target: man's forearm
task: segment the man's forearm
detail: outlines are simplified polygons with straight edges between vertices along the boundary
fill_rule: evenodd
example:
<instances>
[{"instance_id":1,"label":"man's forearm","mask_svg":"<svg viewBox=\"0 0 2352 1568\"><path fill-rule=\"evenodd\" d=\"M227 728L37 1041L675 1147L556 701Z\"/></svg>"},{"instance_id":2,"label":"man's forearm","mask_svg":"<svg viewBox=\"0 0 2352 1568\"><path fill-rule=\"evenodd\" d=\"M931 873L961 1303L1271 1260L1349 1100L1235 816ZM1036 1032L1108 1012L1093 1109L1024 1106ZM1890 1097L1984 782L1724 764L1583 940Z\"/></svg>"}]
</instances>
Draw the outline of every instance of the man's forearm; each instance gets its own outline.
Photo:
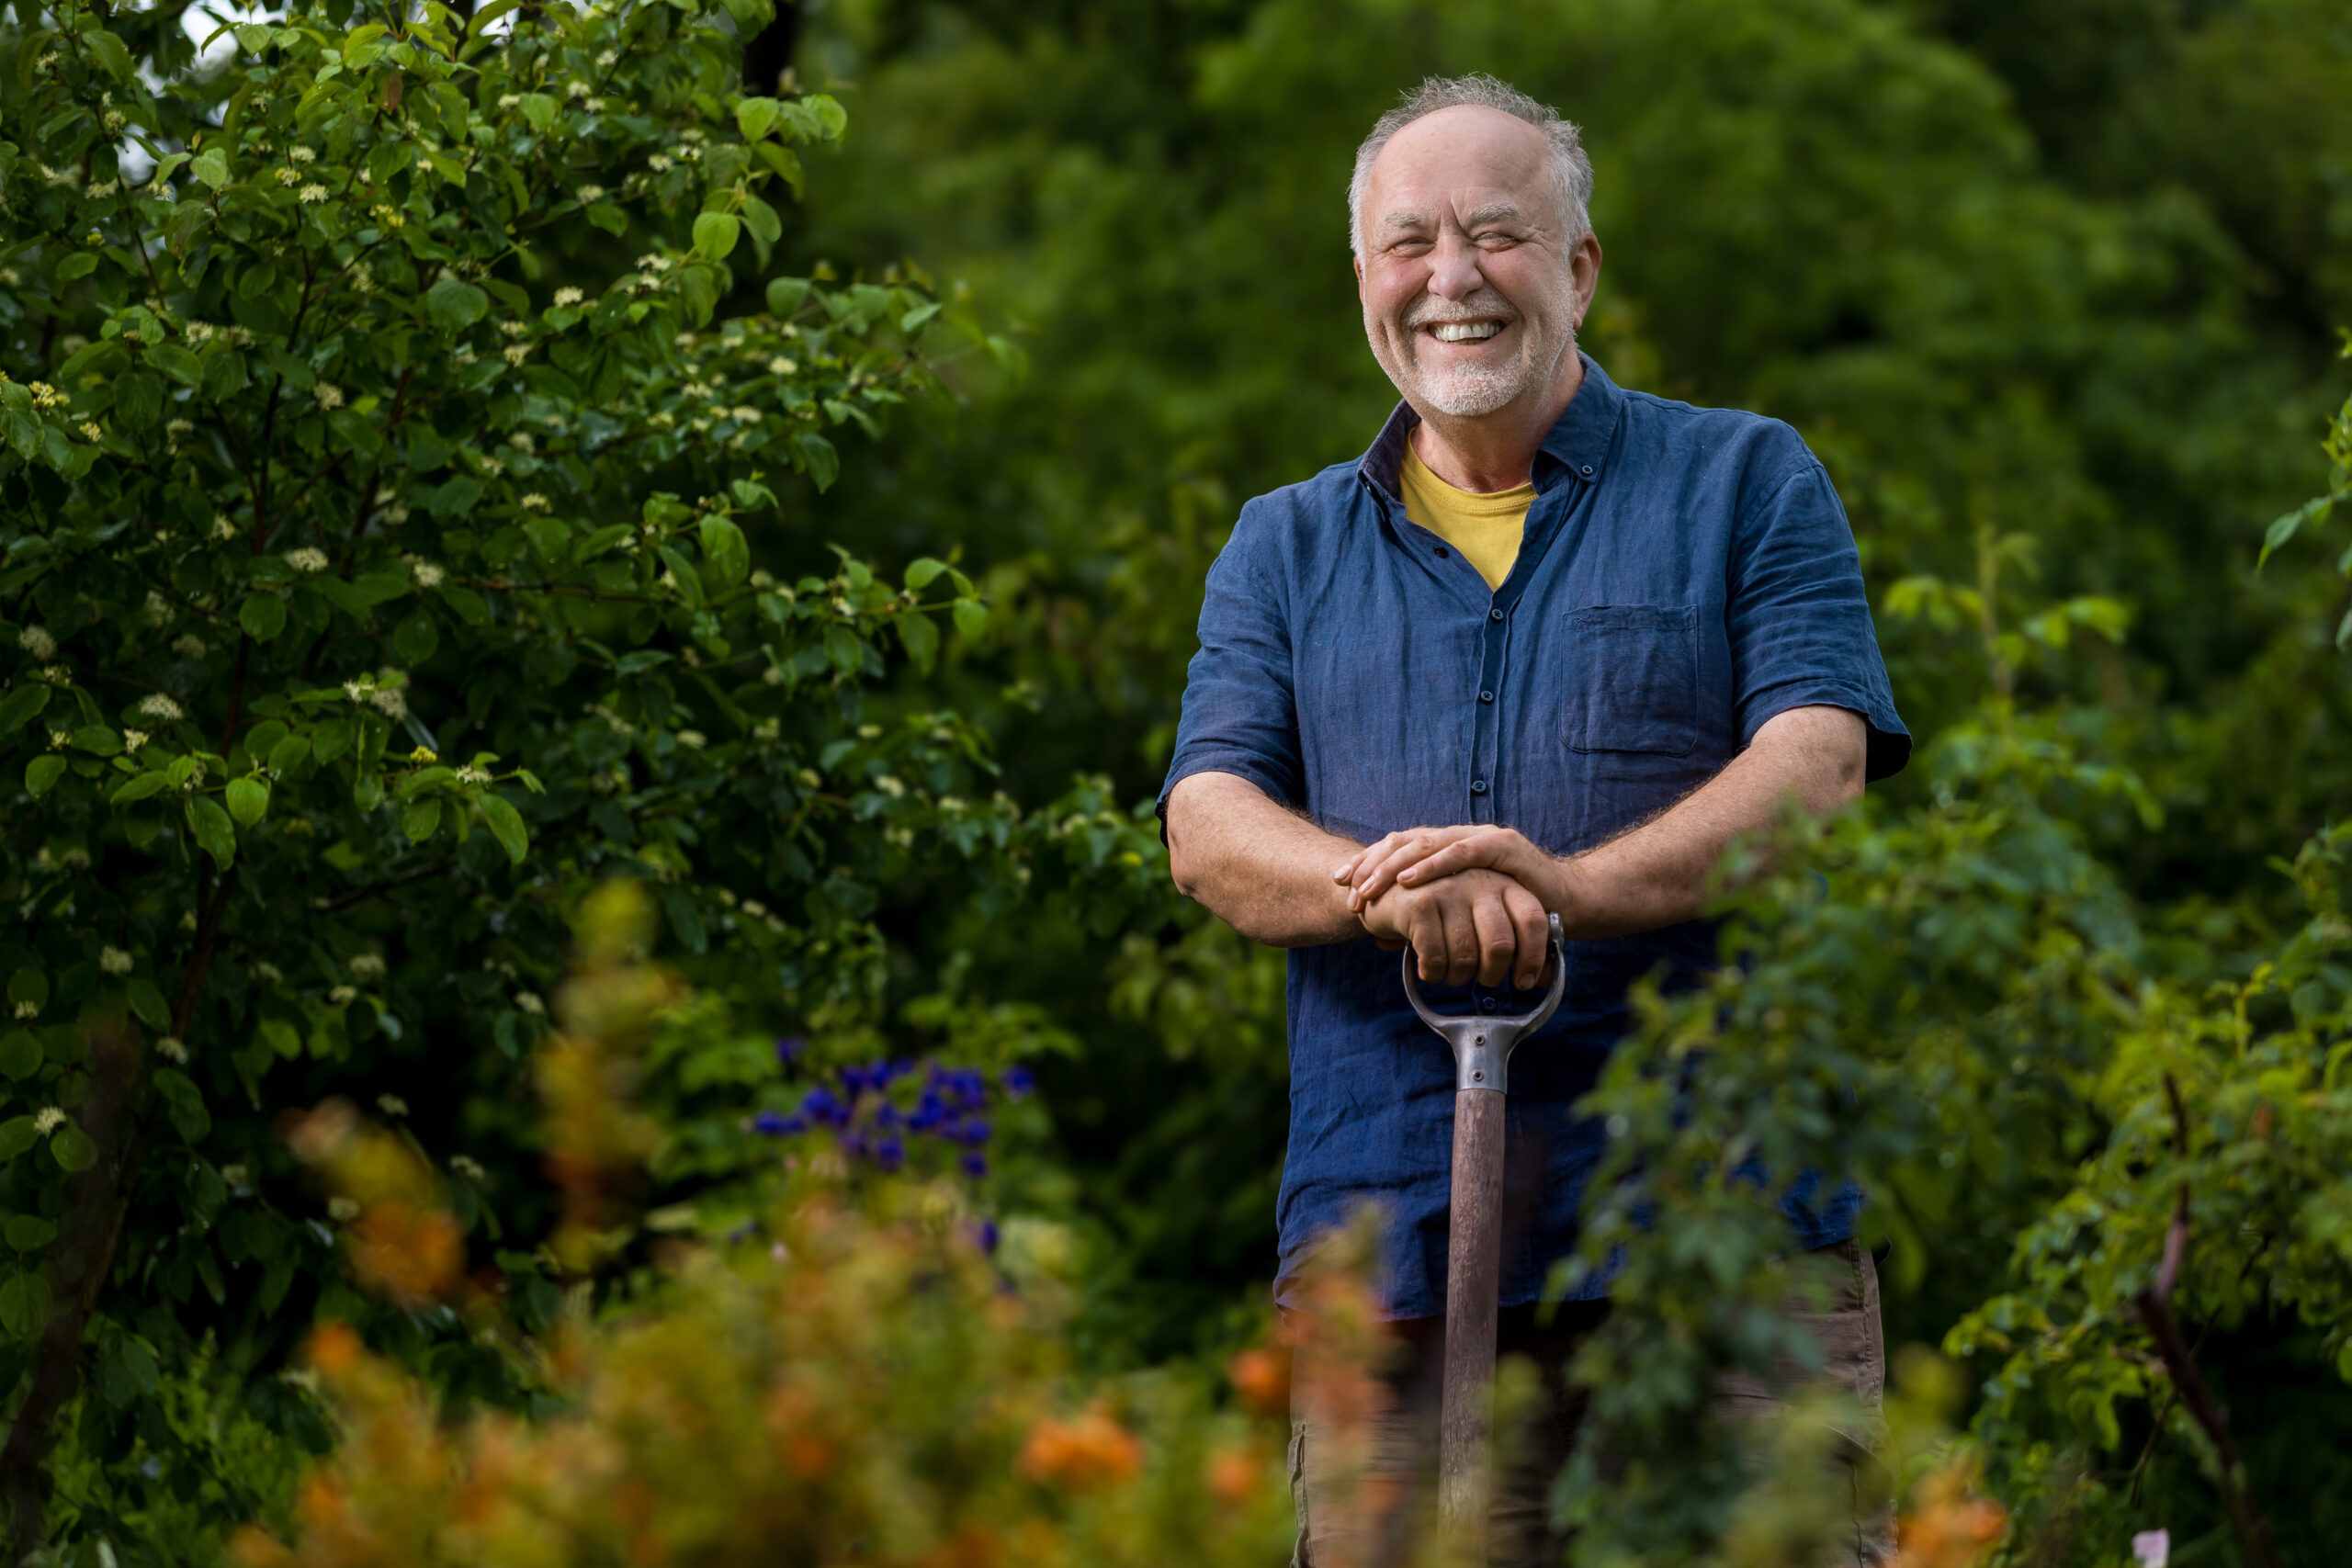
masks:
<instances>
[{"instance_id":1,"label":"man's forearm","mask_svg":"<svg viewBox=\"0 0 2352 1568\"><path fill-rule=\"evenodd\" d=\"M1349 905L1347 888L1333 882L1330 869L1362 848L1354 841L1329 833L1277 803L1249 780L1229 773L1202 773L1182 779L1170 797L1167 817L1171 874L1181 892L1197 900L1246 937L1276 947L1311 946L1355 939L1365 932Z\"/></svg>"},{"instance_id":2,"label":"man's forearm","mask_svg":"<svg viewBox=\"0 0 2352 1568\"><path fill-rule=\"evenodd\" d=\"M1537 888L1550 908L1574 908L1577 936L1599 937L1634 933L1696 918L1706 907L1712 875L1734 838L1770 827L1790 799L1815 815L1836 810L1861 795L1866 732L1859 715L1825 707L1792 710L1773 719L1751 745L1706 784L1655 819L1582 855L1559 862L1561 905Z\"/></svg>"},{"instance_id":3,"label":"man's forearm","mask_svg":"<svg viewBox=\"0 0 2352 1568\"><path fill-rule=\"evenodd\" d=\"M1389 836L1340 871L1353 890L1354 908L1366 909L1391 888L1414 889L1476 867L1498 871L1519 882L1561 918L1566 933L1578 940L1629 934L1694 919L1706 907L1713 873L1734 838L1769 827L1789 799L1814 814L1836 810L1862 793L1867 729L1860 716L1839 708L1808 707L1783 712L1761 728L1749 747L1708 783L1649 822L1580 855L1555 858L1509 829L1493 827L1417 829Z\"/></svg>"}]
</instances>

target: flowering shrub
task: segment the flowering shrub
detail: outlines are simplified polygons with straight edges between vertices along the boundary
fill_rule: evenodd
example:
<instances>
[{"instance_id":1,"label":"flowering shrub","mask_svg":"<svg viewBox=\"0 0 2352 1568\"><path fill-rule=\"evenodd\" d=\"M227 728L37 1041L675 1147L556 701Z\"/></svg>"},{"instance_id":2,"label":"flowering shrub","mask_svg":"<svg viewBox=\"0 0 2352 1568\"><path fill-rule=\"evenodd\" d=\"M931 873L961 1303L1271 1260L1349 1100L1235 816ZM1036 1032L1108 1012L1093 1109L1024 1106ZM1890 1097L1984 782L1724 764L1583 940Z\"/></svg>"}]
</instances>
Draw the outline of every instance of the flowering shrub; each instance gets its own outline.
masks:
<instances>
[{"instance_id":1,"label":"flowering shrub","mask_svg":"<svg viewBox=\"0 0 2352 1568\"><path fill-rule=\"evenodd\" d=\"M16 1556L48 1536L187 1540L266 1506L287 1472L253 1450L322 1441L311 1400L277 1376L300 1325L320 1311L386 1314L406 1352L459 1397L521 1400L526 1382L437 1297L458 1273L492 1269L533 1327L611 1224L586 1199L543 1252L514 1109L579 892L616 874L655 886L664 943L750 1011L847 1051L902 1027L875 914L891 883L920 868L932 897L1011 903L1090 875L1136 887L1153 847L1090 785L1033 821L989 786L986 739L922 686L989 618L961 570L922 558L888 581L853 555L788 579L754 567L754 542L836 477L837 439L932 385L932 342L1003 349L920 284L765 276L802 150L841 136L832 100L741 91L734 61L761 4L409 9L314 0L218 32L199 62L180 15L66 2L0 26L15 88L0 163L0 773L15 794L0 829L0 884L25 917L0 938L0 1211L12 1254L0 1285L0 1382L16 1416L0 1464ZM363 1193L322 1211L293 1155L415 1187L404 1214ZM273 1134L277 1111L329 1098L386 1109L399 1146L314 1114L290 1151ZM612 1062L547 1057L537 1087L559 1103ZM914 1025L953 1040L985 998L955 998ZM653 1064L707 1088L722 1070L700 1057ZM345 1285L346 1267L392 1298L371 1306ZM597 1129L638 1155L643 1125ZM712 1175L681 1155L655 1180Z\"/></svg>"},{"instance_id":2,"label":"flowering shrub","mask_svg":"<svg viewBox=\"0 0 2352 1568\"><path fill-rule=\"evenodd\" d=\"M931 1565L1263 1562L1280 1558L1291 1528L1281 1439L1286 1389L1251 1360L1239 1369L1244 1400L1222 1409L1197 1380L1175 1372L1089 1383L1072 1371L1049 1293L1017 1288L997 1263L967 1177L883 1172L870 1145L860 1170L842 1152L914 1074L851 1069L852 1104L827 1088L828 1127L786 1153L765 1145L777 1191L759 1216L678 1228L657 1284L601 1321L575 1312L551 1336L540 1377L550 1412L536 1423L501 1413L447 1424L427 1390L337 1320L312 1335L305 1359L344 1428L338 1454L304 1478L285 1538L256 1527L238 1539L232 1556L245 1565L582 1564L612 1561L842 1561ZM650 1034L686 999L673 976L641 958L647 910L635 888L600 891L584 912L582 969L557 996L560 1029L540 1049L541 1075L565 1080L546 1097L551 1172L567 1192L567 1214L616 1224L620 1176L642 1151L628 1089ZM300 1122L290 1138L368 1240L354 1244L352 1265L371 1288L405 1300L442 1254L415 1217L432 1189L399 1137L334 1104ZM922 1089L915 1113L969 1117L982 1092L970 1074L943 1070ZM442 1271L435 1286L486 1338L508 1333L499 1301ZM1361 1270L1332 1286L1367 1299Z\"/></svg>"}]
</instances>

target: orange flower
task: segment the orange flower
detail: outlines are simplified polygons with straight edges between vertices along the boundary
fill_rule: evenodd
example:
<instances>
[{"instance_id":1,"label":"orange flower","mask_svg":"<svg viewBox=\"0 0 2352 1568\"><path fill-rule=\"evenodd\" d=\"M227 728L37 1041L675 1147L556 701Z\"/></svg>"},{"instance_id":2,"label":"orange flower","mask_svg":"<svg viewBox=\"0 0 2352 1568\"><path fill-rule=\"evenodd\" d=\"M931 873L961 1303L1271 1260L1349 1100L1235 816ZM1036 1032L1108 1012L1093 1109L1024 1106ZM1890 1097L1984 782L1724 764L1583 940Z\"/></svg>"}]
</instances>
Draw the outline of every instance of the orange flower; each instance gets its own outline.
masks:
<instances>
[{"instance_id":1,"label":"orange flower","mask_svg":"<svg viewBox=\"0 0 2352 1568\"><path fill-rule=\"evenodd\" d=\"M1964 1460L1956 1460L1924 1478L1915 1489L1913 1506L1900 1523L1898 1568L1973 1568L2003 1536L2007 1521L2003 1506L1992 1499L1969 1496L1974 1468Z\"/></svg>"},{"instance_id":2,"label":"orange flower","mask_svg":"<svg viewBox=\"0 0 2352 1568\"><path fill-rule=\"evenodd\" d=\"M352 1267L362 1283L387 1295L404 1307L416 1307L444 1296L458 1279L464 1260L460 1235L449 1215L435 1209L422 1209L397 1198L371 1204L352 1228L349 1241Z\"/></svg>"},{"instance_id":3,"label":"orange flower","mask_svg":"<svg viewBox=\"0 0 2352 1568\"><path fill-rule=\"evenodd\" d=\"M1239 1449L1223 1449L1211 1453L1204 1469L1207 1489L1217 1501L1229 1507L1239 1507L1245 1505L1256 1490L1262 1477L1261 1467L1250 1454Z\"/></svg>"},{"instance_id":4,"label":"orange flower","mask_svg":"<svg viewBox=\"0 0 2352 1568\"><path fill-rule=\"evenodd\" d=\"M1021 1472L1038 1482L1073 1491L1087 1490L1102 1483L1126 1481L1141 1472L1145 1455L1141 1441L1098 1409L1091 1409L1066 1422L1049 1417L1039 1421L1029 1436L1018 1462Z\"/></svg>"},{"instance_id":5,"label":"orange flower","mask_svg":"<svg viewBox=\"0 0 2352 1568\"><path fill-rule=\"evenodd\" d=\"M1241 1351L1228 1364L1228 1375L1241 1399L1259 1415L1279 1416L1288 1410L1292 1372L1290 1350L1285 1347L1270 1347Z\"/></svg>"},{"instance_id":6,"label":"orange flower","mask_svg":"<svg viewBox=\"0 0 2352 1568\"><path fill-rule=\"evenodd\" d=\"M307 1348L308 1359L314 1368L331 1377L345 1373L356 1366L364 1352L364 1348L356 1331L347 1323L334 1321L322 1325L312 1334Z\"/></svg>"}]
</instances>

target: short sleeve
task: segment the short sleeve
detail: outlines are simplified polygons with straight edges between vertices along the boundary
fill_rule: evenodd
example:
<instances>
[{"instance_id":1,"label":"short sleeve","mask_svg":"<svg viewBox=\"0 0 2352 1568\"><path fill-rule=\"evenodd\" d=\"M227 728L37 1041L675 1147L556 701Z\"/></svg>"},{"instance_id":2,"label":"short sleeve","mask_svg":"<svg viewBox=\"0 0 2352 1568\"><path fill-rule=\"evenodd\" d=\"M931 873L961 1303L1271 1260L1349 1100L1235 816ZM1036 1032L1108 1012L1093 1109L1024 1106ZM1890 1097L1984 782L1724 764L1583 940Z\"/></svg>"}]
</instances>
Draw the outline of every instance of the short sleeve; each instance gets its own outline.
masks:
<instances>
[{"instance_id":1,"label":"short sleeve","mask_svg":"<svg viewBox=\"0 0 2352 1568\"><path fill-rule=\"evenodd\" d=\"M1840 706L1861 715L1868 727L1866 778L1879 779L1899 771L1908 760L1912 739L1896 714L1849 525L1825 469L1810 457L1744 511L1735 534L1725 614L1742 744L1776 715L1804 705Z\"/></svg>"},{"instance_id":2,"label":"short sleeve","mask_svg":"<svg viewBox=\"0 0 2352 1568\"><path fill-rule=\"evenodd\" d=\"M1157 804L1164 823L1169 795L1180 782L1196 773L1223 772L1248 779L1286 807L1303 805L1302 760L1293 682L1290 631L1274 536L1259 502L1245 507L1232 536L1209 569L1198 629L1200 648L1190 662L1171 763Z\"/></svg>"}]
</instances>

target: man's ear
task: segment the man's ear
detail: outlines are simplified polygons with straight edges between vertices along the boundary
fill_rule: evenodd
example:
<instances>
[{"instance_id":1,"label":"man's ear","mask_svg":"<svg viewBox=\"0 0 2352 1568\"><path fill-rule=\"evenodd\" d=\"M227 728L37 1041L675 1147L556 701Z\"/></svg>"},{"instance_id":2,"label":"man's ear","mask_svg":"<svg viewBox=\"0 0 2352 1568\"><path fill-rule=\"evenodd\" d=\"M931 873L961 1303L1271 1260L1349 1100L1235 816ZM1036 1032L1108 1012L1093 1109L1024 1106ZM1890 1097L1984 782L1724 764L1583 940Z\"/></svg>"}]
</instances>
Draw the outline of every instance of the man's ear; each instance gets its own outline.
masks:
<instances>
[{"instance_id":1,"label":"man's ear","mask_svg":"<svg viewBox=\"0 0 2352 1568\"><path fill-rule=\"evenodd\" d=\"M1351 264L1361 300L1364 285L1364 266L1362 257L1351 254Z\"/></svg>"}]
</instances>

